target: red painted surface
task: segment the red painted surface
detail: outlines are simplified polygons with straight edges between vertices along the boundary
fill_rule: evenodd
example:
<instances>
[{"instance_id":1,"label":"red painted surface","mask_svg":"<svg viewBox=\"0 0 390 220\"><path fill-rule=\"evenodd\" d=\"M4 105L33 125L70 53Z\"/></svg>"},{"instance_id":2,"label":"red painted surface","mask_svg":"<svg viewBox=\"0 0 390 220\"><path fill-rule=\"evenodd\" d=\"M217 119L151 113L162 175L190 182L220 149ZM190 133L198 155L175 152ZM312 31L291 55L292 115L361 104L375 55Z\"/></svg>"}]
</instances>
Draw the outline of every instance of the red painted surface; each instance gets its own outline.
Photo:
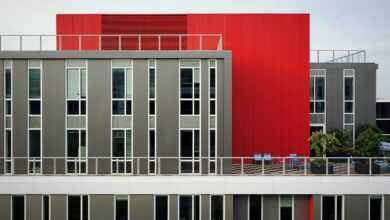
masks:
<instances>
[{"instance_id":1,"label":"red painted surface","mask_svg":"<svg viewBox=\"0 0 390 220\"><path fill-rule=\"evenodd\" d=\"M182 33L195 34L202 33L207 34L214 33L223 35L223 45L225 50L231 50L233 58L232 67L233 86L232 97L233 101L232 112L233 156L251 156L255 153L270 153L274 156L284 156L294 153L300 155L309 155L309 20L309 15L305 14L191 14L187 15L101 15L101 34L153 34ZM103 49L118 49L118 40L112 39L103 39ZM142 39L146 42L143 49L156 50L156 39ZM92 15L80 16L76 14L71 25L76 26ZM122 48L135 49L135 39L130 39L126 42L122 42ZM66 23L57 27L57 33L66 33L70 32ZM175 49L178 41L167 38L166 45ZM198 43L193 39L187 39L185 47L190 48ZM213 40L209 38L209 42L204 42L204 48L211 46ZM83 30L77 29L78 32L87 33L91 30L87 29ZM58 15L57 22L62 19ZM99 20L95 16L94 21ZM71 43L70 48L75 47Z\"/></svg>"}]
</instances>

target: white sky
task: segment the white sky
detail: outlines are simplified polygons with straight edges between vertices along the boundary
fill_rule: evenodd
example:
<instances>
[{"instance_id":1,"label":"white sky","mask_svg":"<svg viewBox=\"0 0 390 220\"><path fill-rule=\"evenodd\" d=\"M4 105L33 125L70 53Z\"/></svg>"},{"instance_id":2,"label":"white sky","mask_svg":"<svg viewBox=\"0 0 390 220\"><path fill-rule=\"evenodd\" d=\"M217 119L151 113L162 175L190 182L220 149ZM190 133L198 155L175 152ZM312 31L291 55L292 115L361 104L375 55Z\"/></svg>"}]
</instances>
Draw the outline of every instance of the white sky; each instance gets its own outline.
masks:
<instances>
[{"instance_id":1,"label":"white sky","mask_svg":"<svg viewBox=\"0 0 390 220\"><path fill-rule=\"evenodd\" d=\"M259 13L311 13L311 49L367 49L368 62L374 62L379 64L378 76L377 97L390 98L390 0L320 0L282 1L277 0L271 1L249 0L132 0L15 0L1 0L0 17L0 34L55 34L55 14L60 13L121 13L125 14L136 13L238 13L242 12Z\"/></svg>"}]
</instances>

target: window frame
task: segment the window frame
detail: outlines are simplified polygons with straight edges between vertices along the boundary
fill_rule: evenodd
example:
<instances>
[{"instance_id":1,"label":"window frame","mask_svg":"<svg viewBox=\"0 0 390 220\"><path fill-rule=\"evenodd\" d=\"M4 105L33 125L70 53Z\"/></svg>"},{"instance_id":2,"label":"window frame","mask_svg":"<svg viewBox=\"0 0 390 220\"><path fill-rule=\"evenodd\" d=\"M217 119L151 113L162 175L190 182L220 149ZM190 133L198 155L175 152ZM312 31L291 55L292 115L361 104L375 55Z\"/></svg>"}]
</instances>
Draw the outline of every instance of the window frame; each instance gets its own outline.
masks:
<instances>
[{"instance_id":1,"label":"window frame","mask_svg":"<svg viewBox=\"0 0 390 220\"><path fill-rule=\"evenodd\" d=\"M45 201L44 200L47 195L48 201L48 218L47 220L51 220L51 195L47 194L42 195L42 201L41 206L42 204L41 211L41 218L42 220L46 220L45 218L45 203L44 205Z\"/></svg>"},{"instance_id":2,"label":"window frame","mask_svg":"<svg viewBox=\"0 0 390 220\"><path fill-rule=\"evenodd\" d=\"M353 144L355 143L356 135L356 73L355 69L343 69L343 129L347 129L347 127L352 126L352 136ZM345 96L345 92L346 90L345 85L346 87L345 82L347 78L352 78L352 94L352 100L347 100ZM352 103L352 113L348 112L346 112L346 108L345 107L346 103ZM352 116L352 123L346 123L346 116L348 115ZM349 71L353 72L352 73L352 75L346 73Z\"/></svg>"},{"instance_id":3,"label":"window frame","mask_svg":"<svg viewBox=\"0 0 390 220\"><path fill-rule=\"evenodd\" d=\"M208 60L208 105L209 103L208 112L208 173L216 175L218 170L218 165L217 161L218 159L218 100L218 68L217 70L218 65L218 61L215 59L210 59L212 60ZM215 74L214 78L215 82L214 91L214 97L212 97L211 92L211 70L213 70L214 68L214 74ZM214 132L214 156L211 155L211 133ZM214 114L211 114L211 102L214 102ZM211 127L211 123L213 119L214 117L214 128ZM213 171L211 168L214 166L214 167Z\"/></svg>"},{"instance_id":4,"label":"window frame","mask_svg":"<svg viewBox=\"0 0 390 220\"><path fill-rule=\"evenodd\" d=\"M295 220L295 215L294 217L295 211L295 199L294 195L280 195L278 197L278 219L281 220L281 207L282 209L281 202L281 198L284 196L292 197L291 198L291 211L292 219L290 220ZM263 216L263 211L262 214ZM263 209L263 206L262 207Z\"/></svg>"},{"instance_id":5,"label":"window frame","mask_svg":"<svg viewBox=\"0 0 390 220\"><path fill-rule=\"evenodd\" d=\"M114 205L113 203L114 209L114 218L112 219L116 220L117 210L116 212L117 202L118 197L126 197L127 201L127 216L129 220L130 218L130 195L127 195L118 194L114 195Z\"/></svg>"},{"instance_id":6,"label":"window frame","mask_svg":"<svg viewBox=\"0 0 390 220\"><path fill-rule=\"evenodd\" d=\"M374 199L378 199L378 197L381 201L381 212L380 214L381 220L384 220L385 218L385 199L384 195L368 195L368 220L371 220L371 200Z\"/></svg>"},{"instance_id":7,"label":"window frame","mask_svg":"<svg viewBox=\"0 0 390 220\"><path fill-rule=\"evenodd\" d=\"M4 150L4 175L13 175L14 171L13 154L13 111L14 107L13 96L13 60L4 60L3 65L3 78L4 76L3 85L3 92L4 104L3 108L4 112L4 120L3 124L4 130L4 138L3 142ZM7 85L6 75L9 70L10 78L10 86L9 84L10 92L10 97L7 97L6 91ZM8 152L7 147L7 142L10 142L10 152ZM11 108L10 109L10 114L7 114L7 107ZM10 139L8 140L7 136L8 131L10 134ZM7 119L9 122L9 126L7 129ZM7 102L9 102L10 106L7 105ZM9 157L7 156L9 153Z\"/></svg>"},{"instance_id":8,"label":"window frame","mask_svg":"<svg viewBox=\"0 0 390 220\"><path fill-rule=\"evenodd\" d=\"M191 197L191 216L192 214L191 220L196 220L194 219L195 215L195 197L198 197L199 199L199 210L198 216L199 214L199 220L203 219L202 218L201 213L202 215L202 202L201 195L193 194L185 194L181 195L178 195L177 204L177 220L180 220L180 198L183 197Z\"/></svg>"},{"instance_id":9,"label":"window frame","mask_svg":"<svg viewBox=\"0 0 390 220\"><path fill-rule=\"evenodd\" d=\"M14 197L21 196L23 196L24 204L23 203L24 208L23 206L24 210L23 208L24 214L24 220L26 220L27 219L26 212L27 211L26 206L26 195L24 194L14 194L16 195L11 195L10 198L10 216L11 220L14 220L13 211L14 213L14 208L13 203Z\"/></svg>"},{"instance_id":10,"label":"window frame","mask_svg":"<svg viewBox=\"0 0 390 220\"><path fill-rule=\"evenodd\" d=\"M212 194L208 196L209 202L209 220L212 220L212 197L222 197L222 220L225 220L226 218L225 205L226 207L225 196L226 195L220 194Z\"/></svg>"},{"instance_id":11,"label":"window frame","mask_svg":"<svg viewBox=\"0 0 390 220\"><path fill-rule=\"evenodd\" d=\"M343 195L331 195L325 194L320 196L321 198L321 202L320 213L321 217L320 220L323 220L323 198L325 197L329 197L334 199L334 209L335 219L333 220L339 220L337 219L338 215L338 197L341 197L342 199L341 209L342 209L341 217L342 219L340 220L344 220L345 218L345 196Z\"/></svg>"},{"instance_id":12,"label":"window frame","mask_svg":"<svg viewBox=\"0 0 390 220\"><path fill-rule=\"evenodd\" d=\"M147 96L148 94L148 110L147 108L148 114L148 159L148 174L154 175L160 173L160 169L157 173L157 166L160 167L157 163L157 144L158 146L157 139L157 113L158 115L157 109L158 111L157 104L157 69L157 60L155 59L149 59L148 62L148 77L147 84L148 91ZM151 70L154 70L154 96L152 99L151 94L151 87L150 83L151 77ZM151 154L151 131L154 131L154 156L152 155ZM150 102L154 102L154 114L150 114L152 113L150 111L152 106ZM150 126L153 120L154 127Z\"/></svg>"},{"instance_id":13,"label":"window frame","mask_svg":"<svg viewBox=\"0 0 390 220\"><path fill-rule=\"evenodd\" d=\"M156 212L157 209L156 208L157 197L162 196L166 197L167 199L167 219L169 220L170 218L170 195L168 194L164 195L162 194L158 194L153 196L154 200L153 199L154 204L153 202L153 208L154 212L153 217L154 220L158 220L156 218L157 213Z\"/></svg>"},{"instance_id":14,"label":"window frame","mask_svg":"<svg viewBox=\"0 0 390 220\"><path fill-rule=\"evenodd\" d=\"M86 194L68 194L70 195L66 195L66 220L70 220L69 217L68 212L69 214L69 197L79 197L80 199L80 220L83 220L83 210L84 212L83 205L84 202L82 197L87 196L88 205L87 209L88 208L87 212L88 214L88 220L90 220L90 204L91 204L90 200L90 196Z\"/></svg>"}]
</instances>

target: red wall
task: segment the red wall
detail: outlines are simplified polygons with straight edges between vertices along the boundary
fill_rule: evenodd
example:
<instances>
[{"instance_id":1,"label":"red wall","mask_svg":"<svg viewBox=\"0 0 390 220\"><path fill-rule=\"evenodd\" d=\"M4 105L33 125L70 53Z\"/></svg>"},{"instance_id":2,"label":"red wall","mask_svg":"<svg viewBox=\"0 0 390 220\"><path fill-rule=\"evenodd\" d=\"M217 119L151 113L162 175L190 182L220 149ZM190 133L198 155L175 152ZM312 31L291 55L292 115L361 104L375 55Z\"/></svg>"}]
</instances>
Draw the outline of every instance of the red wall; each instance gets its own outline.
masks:
<instances>
[{"instance_id":1,"label":"red wall","mask_svg":"<svg viewBox=\"0 0 390 220\"><path fill-rule=\"evenodd\" d=\"M80 33L99 32L106 34L145 33L149 34L176 33L211 33L222 34L224 49L232 51L233 61L232 65L233 89L232 121L233 125L233 156L251 156L255 153L270 153L275 156L283 156L293 153L300 155L309 155L309 21L309 15L305 14L190 14L188 15L103 15L99 17L95 15L74 16L72 22L60 23L62 15L57 15L57 33L68 33L75 29ZM112 39L104 39L103 44L106 49L117 49L116 41ZM92 30L85 27L81 30L77 28L89 18L97 28ZM152 38L143 49L157 49ZM132 42L130 38L125 47L132 50ZM174 48L174 42L167 40L167 44ZM99 27L99 19L102 19Z\"/></svg>"}]
</instances>

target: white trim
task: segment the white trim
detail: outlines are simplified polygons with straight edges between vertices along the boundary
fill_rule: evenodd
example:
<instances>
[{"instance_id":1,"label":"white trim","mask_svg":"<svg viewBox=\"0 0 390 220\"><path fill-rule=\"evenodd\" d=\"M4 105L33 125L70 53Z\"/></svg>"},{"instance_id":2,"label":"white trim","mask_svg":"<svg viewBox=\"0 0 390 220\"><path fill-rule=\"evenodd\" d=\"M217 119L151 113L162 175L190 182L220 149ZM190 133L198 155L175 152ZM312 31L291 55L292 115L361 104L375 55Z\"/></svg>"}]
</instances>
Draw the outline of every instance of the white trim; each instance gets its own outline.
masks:
<instances>
[{"instance_id":1,"label":"white trim","mask_svg":"<svg viewBox=\"0 0 390 220\"><path fill-rule=\"evenodd\" d=\"M3 108L4 112L4 138L3 142L4 150L4 174L6 174L13 175L14 171L14 163L12 158L13 156L13 112L14 108L13 95L13 60L6 60L2 63L4 64L3 73L4 82L3 84L4 100L4 104ZM10 69L10 98L6 98L6 71ZM7 148L6 144L7 136L7 131L11 132L10 139L10 143L11 147L9 152L11 156L9 159L7 156ZM10 108L10 114L7 114L7 104L8 100L11 103ZM9 119L10 117L10 128L6 128L7 115ZM7 172L8 165L9 163L10 168L10 172Z\"/></svg>"},{"instance_id":2,"label":"white trim","mask_svg":"<svg viewBox=\"0 0 390 220\"><path fill-rule=\"evenodd\" d=\"M157 60L155 59L149 59L148 62L148 78L147 82L148 94L147 92L148 100L148 109L147 107L148 115L148 135L147 133L148 139L148 174L157 174L157 129L157 114L158 116L157 107ZM150 70L154 70L154 98L150 98ZM150 131L154 131L154 157L150 157ZM150 113L150 105L151 101L154 101L154 113L152 116ZM152 119L152 117L154 117L153 122L154 120L154 128L150 128L150 123ZM151 162L152 164L153 162L154 166L153 172L151 172Z\"/></svg>"},{"instance_id":3,"label":"white trim","mask_svg":"<svg viewBox=\"0 0 390 220\"><path fill-rule=\"evenodd\" d=\"M88 95L89 97L88 90L88 60L74 60L70 59L65 61L65 115L65 172L67 175L84 174L88 174L88 129ZM81 158L80 151L77 158L73 157L68 157L68 131L74 131L78 132L79 138L79 150L81 145L81 132L85 130L85 158ZM67 78L68 74L68 70L78 70L78 83L79 89L78 93L78 98L68 98L67 87L68 89L68 82ZM72 117L85 117L85 121L86 125L85 128L68 128L68 118ZM68 114L68 101L76 101L79 103L78 109L78 114ZM82 73L83 69L85 72L85 98L81 98L82 80ZM74 163L74 172L70 173L68 170L68 163ZM85 104L85 115L81 113L81 104L84 100ZM74 63L72 61L85 63L85 65L73 66ZM82 167L83 163L85 167L85 172L82 172Z\"/></svg>"},{"instance_id":4,"label":"white trim","mask_svg":"<svg viewBox=\"0 0 390 220\"><path fill-rule=\"evenodd\" d=\"M282 194L284 195L279 194L278 199L278 219L281 220L281 197L283 196L287 196L291 197L291 213L292 217L291 220L294 220L294 195ZM263 206L262 207L263 209ZM263 213L262 214L263 216Z\"/></svg>"},{"instance_id":5,"label":"white trim","mask_svg":"<svg viewBox=\"0 0 390 220\"><path fill-rule=\"evenodd\" d=\"M114 197L114 203L113 201L114 205L113 203L114 207L114 220L116 220L116 206L117 198L121 196L126 197L127 203L127 216L128 218L126 219L130 219L130 195L119 194L115 194Z\"/></svg>"},{"instance_id":6,"label":"white trim","mask_svg":"<svg viewBox=\"0 0 390 220\"><path fill-rule=\"evenodd\" d=\"M178 144L179 166L179 175L186 174L182 172L182 163L191 162L192 164L192 174L202 174L202 163L201 159L202 153L202 128L201 130L202 124L202 106L201 102L202 94L202 65L200 59L179 59L178 78L178 86L179 102L178 109L179 117L178 124L179 122L178 137ZM199 98L195 98L195 81L193 76L192 79L193 86L192 91L192 98L181 98L181 69L191 69L194 76L195 69L199 71ZM191 159L182 159L181 154L181 132L182 130L192 131L193 136L192 145L192 155ZM182 128L181 123L181 117L185 116L195 116L199 117L199 124L198 128ZM192 101L192 114L184 114L186 115L181 114L181 101ZM199 154L198 159L195 159L194 136L194 132L195 130L199 131ZM195 61L200 65L196 66L182 66L182 61L189 60ZM195 114L195 103L197 100L199 103L199 114ZM195 172L195 164L198 164L199 172Z\"/></svg>"},{"instance_id":7,"label":"white trim","mask_svg":"<svg viewBox=\"0 0 390 220\"><path fill-rule=\"evenodd\" d=\"M133 115L134 109L134 67L133 69L134 64L132 59L112 59L110 63L111 63L110 74L110 155L111 159L110 162L110 166L111 174L121 175L132 174L134 169L133 157L134 151L134 140L133 123L134 113ZM112 109L113 103L114 100L124 101L124 112L121 116L131 116L131 122L132 126L127 128L113 128L112 124L112 120L114 115ZM113 86L113 69L124 69L124 98L113 98L113 92L112 94ZM117 131L124 131L124 154L123 159L119 158L113 157L113 144L112 146L113 139L112 135L114 130ZM127 150L126 146L127 144L127 140L126 135L127 131L131 131L131 156L129 159L127 156ZM128 71L131 71L131 97L127 97L127 75ZM131 114L127 115L127 101L131 101ZM124 172L119 172L119 163L124 163ZM120 65L116 66L113 64L117 61L122 61L126 62L125 65ZM127 173L127 164L129 161L131 164L131 168L130 173ZM117 166L115 174L113 171L113 162L116 162ZM115 114L116 115L120 114Z\"/></svg>"},{"instance_id":8,"label":"white trim","mask_svg":"<svg viewBox=\"0 0 390 220\"><path fill-rule=\"evenodd\" d=\"M26 216L27 218L26 214L27 210L26 205L26 194L12 194L10 197L10 220L13 220L13 209L14 211L13 202L14 196L23 196L24 204L24 220L26 220Z\"/></svg>"},{"instance_id":9,"label":"white trim","mask_svg":"<svg viewBox=\"0 0 390 220\"><path fill-rule=\"evenodd\" d=\"M385 199L384 195L369 195L368 198L368 218L366 219L371 220L371 198L380 198L381 200L381 212L380 214L381 220L385 220Z\"/></svg>"},{"instance_id":10,"label":"white trim","mask_svg":"<svg viewBox=\"0 0 390 220\"><path fill-rule=\"evenodd\" d=\"M353 130L352 129L352 134L353 144L355 143L356 135L356 92L356 88L355 69L343 69L343 127L345 130L346 126L352 126ZM353 85L353 93L352 100L345 100L345 79L348 78L352 78L353 80L352 87ZM345 110L345 103L348 103L352 103L352 113L346 113ZM352 118L353 122L351 123L345 123L345 115L352 115ZM353 75L348 75L347 76L346 71L353 71Z\"/></svg>"},{"instance_id":11,"label":"white trim","mask_svg":"<svg viewBox=\"0 0 390 220\"><path fill-rule=\"evenodd\" d=\"M208 173L211 174L217 174L218 169L217 165L218 157L218 68L217 70L218 63L216 59L212 59L214 60L208 60ZM215 82L214 94L214 98L211 98L211 70L213 69L215 70L215 74L214 78ZM210 137L211 135L211 131L214 131L214 137L215 141L214 146L214 154L215 154L213 158L212 159L210 155L211 149L211 141ZM215 108L213 116L211 116L211 109L210 107L213 100ZM211 121L213 117L215 119L214 124L215 128L211 128ZM214 172L210 172L211 163L214 163ZM214 62L214 66L210 66L212 62Z\"/></svg>"},{"instance_id":12,"label":"white trim","mask_svg":"<svg viewBox=\"0 0 390 220\"><path fill-rule=\"evenodd\" d=\"M313 112L310 112L311 115L316 115L316 114L320 115L324 115L324 123L312 123L316 125L313 125L314 126L322 126L323 128L324 133L326 133L327 110L327 105L326 101L327 95L326 96L327 90L327 85L326 87L327 81L327 69L311 69L310 72L310 84L313 77L313 81L314 85L313 84L314 91L313 98L309 97L310 99L309 101L314 103L313 106ZM316 90L317 85L316 80L318 78L323 78L324 80L324 99L318 101L316 98ZM324 112L316 112L316 107L317 103L321 103L323 102L324 104ZM320 74L316 72L318 72L323 72ZM312 126L312 125L311 123L310 126Z\"/></svg>"}]
</instances>

